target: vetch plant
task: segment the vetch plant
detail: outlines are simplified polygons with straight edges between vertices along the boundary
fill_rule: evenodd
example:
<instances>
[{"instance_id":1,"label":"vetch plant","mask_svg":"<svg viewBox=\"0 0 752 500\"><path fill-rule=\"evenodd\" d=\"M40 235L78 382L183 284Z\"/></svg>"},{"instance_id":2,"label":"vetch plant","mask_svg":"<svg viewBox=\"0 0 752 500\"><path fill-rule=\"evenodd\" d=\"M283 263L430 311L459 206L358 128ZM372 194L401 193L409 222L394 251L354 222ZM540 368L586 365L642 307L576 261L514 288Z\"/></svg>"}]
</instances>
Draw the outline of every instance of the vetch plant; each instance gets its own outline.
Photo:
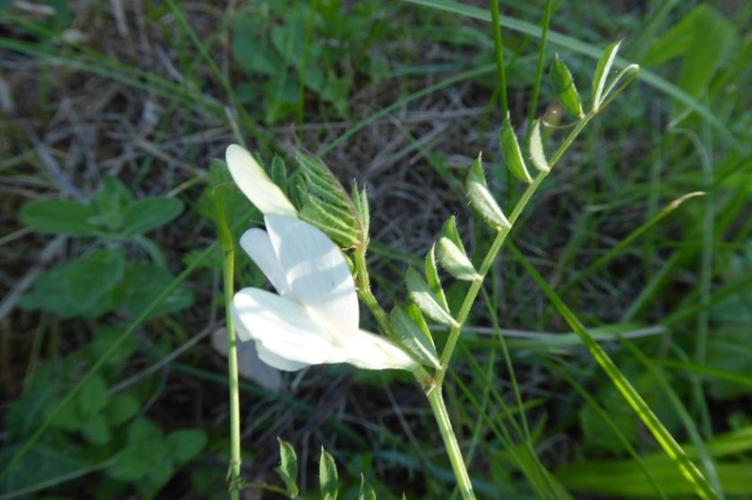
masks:
<instances>
[{"instance_id":1,"label":"vetch plant","mask_svg":"<svg viewBox=\"0 0 752 500\"><path fill-rule=\"evenodd\" d=\"M453 217L445 223L440 239L431 247L424 260L424 274L410 267L406 274L407 301L387 314L372 292L365 257L368 246L369 211L366 192L353 189L349 195L321 161L299 154L299 176L288 179L278 166L272 168L273 181L247 151L236 145L227 149L227 165L238 187L263 214L266 231L256 228L246 231L239 243L278 291L278 295L255 288L245 288L232 297L232 240L219 210L220 235L226 252L225 271L231 390L233 386L233 323L241 340L254 340L261 359L280 370L297 370L314 364L346 362L367 369L401 368L411 371L427 397L446 449L462 497L475 498L472 485L443 397L443 385L455 348L484 281L507 237L535 192L585 127L635 78L639 68L631 64L610 80L610 72L619 43L608 46L597 66L593 79L590 111L585 112L567 66L557 57L553 66L554 88L576 121L558 128L569 131L550 157L546 154L542 127L549 125L541 118L532 122L527 140L519 141L510 117L505 111L499 148L513 176L528 185L507 216L497 203L485 179L480 154L468 170L464 191L470 204L496 235L479 265L474 264L466 252ZM702 496L713 497L706 479L681 449L610 359L581 328L574 328L625 399L645 423L681 472ZM523 469L541 496L557 496L561 488L539 464ZM453 278L468 285L459 310L450 307L440 278L439 267ZM384 336L375 335L359 328L357 297L368 307ZM232 480L239 481L239 437L237 407L233 411L233 443ZM450 329L440 355L425 317ZM533 178L527 164L529 159L537 173ZM533 449L525 460L538 460Z\"/></svg>"}]
</instances>

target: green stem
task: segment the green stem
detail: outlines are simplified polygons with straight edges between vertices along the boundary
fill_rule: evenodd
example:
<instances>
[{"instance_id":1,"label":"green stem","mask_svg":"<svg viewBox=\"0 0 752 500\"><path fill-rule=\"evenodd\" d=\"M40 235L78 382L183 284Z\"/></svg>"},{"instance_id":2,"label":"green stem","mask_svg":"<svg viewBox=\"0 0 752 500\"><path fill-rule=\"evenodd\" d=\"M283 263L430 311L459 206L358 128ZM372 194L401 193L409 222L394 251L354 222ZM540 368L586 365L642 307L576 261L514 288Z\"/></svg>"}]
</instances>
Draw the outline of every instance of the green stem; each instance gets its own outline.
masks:
<instances>
[{"instance_id":1,"label":"green stem","mask_svg":"<svg viewBox=\"0 0 752 500\"><path fill-rule=\"evenodd\" d=\"M552 9L552 0L546 0L544 16L542 23L542 32L536 69L536 73L535 84L533 88L528 115L528 119L527 130L525 136L527 141L531 133L537 110L538 101L543 75L545 60L545 51L548 31Z\"/></svg>"},{"instance_id":2,"label":"green stem","mask_svg":"<svg viewBox=\"0 0 752 500\"><path fill-rule=\"evenodd\" d=\"M229 484L230 496L232 500L239 500L241 462L240 433L239 384L238 379L237 344L231 308L234 291L234 273L235 251L231 233L226 221L222 202L218 194L214 199L216 210L218 231L220 243L223 254L223 267L224 295L226 311L226 328L228 347L228 374L230 397L230 423L231 453L229 468Z\"/></svg>"},{"instance_id":3,"label":"green stem","mask_svg":"<svg viewBox=\"0 0 752 500\"><path fill-rule=\"evenodd\" d=\"M500 106L503 121L506 117L508 108L508 103L506 79L504 61L503 42L501 32L500 16L499 9L498 0L490 0L491 6L492 24L494 39L497 71L499 80Z\"/></svg>"},{"instance_id":4,"label":"green stem","mask_svg":"<svg viewBox=\"0 0 752 500\"><path fill-rule=\"evenodd\" d=\"M473 491L471 482L450 420L442 394L441 389L439 386L433 388L426 393L428 399L444 442L450 462L456 478L458 486L464 499L475 499L475 495Z\"/></svg>"},{"instance_id":5,"label":"green stem","mask_svg":"<svg viewBox=\"0 0 752 500\"><path fill-rule=\"evenodd\" d=\"M393 332L386 313L378 302L371 289L366 260L365 249L358 249L353 254L357 277L358 293L360 298L366 305L373 315L382 331L390 337L394 338Z\"/></svg>"}]
</instances>

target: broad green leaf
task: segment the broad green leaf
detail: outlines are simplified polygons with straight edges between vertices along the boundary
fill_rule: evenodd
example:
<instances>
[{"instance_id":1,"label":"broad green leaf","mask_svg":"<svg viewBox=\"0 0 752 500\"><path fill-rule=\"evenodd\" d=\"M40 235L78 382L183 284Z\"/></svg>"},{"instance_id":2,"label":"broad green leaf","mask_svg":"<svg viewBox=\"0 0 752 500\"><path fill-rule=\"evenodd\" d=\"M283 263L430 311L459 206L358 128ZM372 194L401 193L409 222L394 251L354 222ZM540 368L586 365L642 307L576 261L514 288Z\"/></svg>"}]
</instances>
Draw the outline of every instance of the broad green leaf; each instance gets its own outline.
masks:
<instances>
[{"instance_id":1,"label":"broad green leaf","mask_svg":"<svg viewBox=\"0 0 752 500\"><path fill-rule=\"evenodd\" d=\"M127 442L130 444L154 444L163 441L164 437L163 432L159 427L150 420L142 417L132 422L128 429L127 438Z\"/></svg>"},{"instance_id":2,"label":"broad green leaf","mask_svg":"<svg viewBox=\"0 0 752 500\"><path fill-rule=\"evenodd\" d=\"M38 494L20 491L29 488L35 488L40 482L49 478L62 477L91 466L91 458L85 455L84 448L91 448L62 440L51 440L45 443L34 446L29 452L0 483L0 492L6 498L44 498L52 500L50 496L45 497ZM13 450L13 446L8 446L3 448L0 458L4 467L9 457L9 451ZM16 495L11 492L18 492Z\"/></svg>"},{"instance_id":3,"label":"broad green leaf","mask_svg":"<svg viewBox=\"0 0 752 500\"><path fill-rule=\"evenodd\" d=\"M151 497L163 487L170 479L174 473L174 463L170 455L165 448L156 448L150 457L149 464L149 471L146 477L146 481L137 483L137 488L143 497Z\"/></svg>"},{"instance_id":4,"label":"broad green leaf","mask_svg":"<svg viewBox=\"0 0 752 500\"><path fill-rule=\"evenodd\" d=\"M435 243L427 253L425 259L425 271L427 283L429 288L444 309L448 310L449 308L447 301L440 279L438 272L435 255Z\"/></svg>"},{"instance_id":5,"label":"broad green leaf","mask_svg":"<svg viewBox=\"0 0 752 500\"><path fill-rule=\"evenodd\" d=\"M706 3L695 8L701 10L695 22L694 34L692 42L684 57L678 83L679 87L686 91L689 95L700 98L708 86L732 45L736 37L736 29L733 24L714 8Z\"/></svg>"},{"instance_id":6,"label":"broad green leaf","mask_svg":"<svg viewBox=\"0 0 752 500\"><path fill-rule=\"evenodd\" d=\"M450 314L448 310L443 307L430 289L428 285L418 273L413 269L409 267L406 277L406 283L409 295L422 312L432 319L442 324L450 326L455 326L457 322Z\"/></svg>"},{"instance_id":7,"label":"broad green leaf","mask_svg":"<svg viewBox=\"0 0 752 500\"><path fill-rule=\"evenodd\" d=\"M109 396L104 378L100 375L94 375L82 388L78 396L77 401L80 411L83 416L88 416L101 410L107 406L109 400Z\"/></svg>"},{"instance_id":8,"label":"broad green leaf","mask_svg":"<svg viewBox=\"0 0 752 500\"><path fill-rule=\"evenodd\" d=\"M299 489L297 483L297 455L292 445L278 437L280 458L280 465L275 469L285 484L288 495L292 498L299 496Z\"/></svg>"},{"instance_id":9,"label":"broad green leaf","mask_svg":"<svg viewBox=\"0 0 752 500\"><path fill-rule=\"evenodd\" d=\"M338 476L336 464L332 456L328 453L327 453L322 446L319 467L319 478L321 495L323 500L336 500L338 496Z\"/></svg>"},{"instance_id":10,"label":"broad green leaf","mask_svg":"<svg viewBox=\"0 0 752 500\"><path fill-rule=\"evenodd\" d=\"M597 64L594 74L592 84L592 108L594 112L597 112L602 102L604 88L617 53L621 44L621 40L609 45L604 51Z\"/></svg>"},{"instance_id":11,"label":"broad green leaf","mask_svg":"<svg viewBox=\"0 0 752 500\"><path fill-rule=\"evenodd\" d=\"M111 397L105 411L108 420L111 426L117 426L127 421L137 414L137 413L140 408L139 401L132 395L128 393L118 393Z\"/></svg>"},{"instance_id":12,"label":"broad green leaf","mask_svg":"<svg viewBox=\"0 0 752 500\"><path fill-rule=\"evenodd\" d=\"M124 258L122 252L111 250L96 250L84 258L69 264L66 270L67 285L66 289L70 299L83 305L91 305L107 291L112 288L122 275L124 264Z\"/></svg>"},{"instance_id":13,"label":"broad green leaf","mask_svg":"<svg viewBox=\"0 0 752 500\"><path fill-rule=\"evenodd\" d=\"M91 443L98 446L102 446L108 443L111 438L111 433L107 421L101 413L94 413L89 416L84 423L81 429L82 435Z\"/></svg>"},{"instance_id":14,"label":"broad green leaf","mask_svg":"<svg viewBox=\"0 0 752 500\"><path fill-rule=\"evenodd\" d=\"M26 438L38 429L51 409L59 403L55 398L58 386L62 385L58 372L52 364L42 363L36 368L30 383L20 395L12 401L7 402L3 420L3 429L10 440L19 441ZM74 430L78 428L80 419L78 418L76 404L68 404L65 408L73 408L73 416L76 420L75 424L71 426ZM65 422L61 423L59 419L55 419L52 427L66 427Z\"/></svg>"},{"instance_id":15,"label":"broad green leaf","mask_svg":"<svg viewBox=\"0 0 752 500\"><path fill-rule=\"evenodd\" d=\"M719 68L737 36L736 29L730 21L708 3L701 3L672 26L652 43L650 48L640 62L646 66L662 64L678 57L682 57L681 68L678 78L678 87L695 98L700 98Z\"/></svg>"},{"instance_id":16,"label":"broad green leaf","mask_svg":"<svg viewBox=\"0 0 752 500\"><path fill-rule=\"evenodd\" d=\"M173 472L172 460L164 434L160 428L147 418L138 418L128 426L126 444L116 456L113 464L108 471L110 476L121 481L130 481L143 480L143 491L158 488L163 484L159 484L167 475L167 481Z\"/></svg>"},{"instance_id":17,"label":"broad green leaf","mask_svg":"<svg viewBox=\"0 0 752 500\"><path fill-rule=\"evenodd\" d=\"M52 422L53 426L67 431L74 432L78 431L83 426L85 418L82 414L78 406L75 401L71 401L63 407ZM57 400L49 401L50 405L50 408L57 406L60 402Z\"/></svg>"},{"instance_id":18,"label":"broad green leaf","mask_svg":"<svg viewBox=\"0 0 752 500\"><path fill-rule=\"evenodd\" d=\"M73 236L93 236L98 234L98 228L88 220L97 214L91 206L69 200L43 200L29 203L23 206L19 214L21 222L33 230L47 234L59 234Z\"/></svg>"},{"instance_id":19,"label":"broad green leaf","mask_svg":"<svg viewBox=\"0 0 752 500\"><path fill-rule=\"evenodd\" d=\"M130 336L117 343L116 347L113 350L112 345L122 332L125 326L117 323L107 324L100 323L96 327L91 341L85 349L85 356L92 364L107 353L108 355L104 365L107 369L108 374L118 373L124 366L132 355L138 348L140 341L134 336Z\"/></svg>"},{"instance_id":20,"label":"broad green leaf","mask_svg":"<svg viewBox=\"0 0 752 500\"><path fill-rule=\"evenodd\" d=\"M579 118L584 115L582 104L571 73L569 69L556 53L552 67L552 81L554 90L564 108L573 115Z\"/></svg>"},{"instance_id":21,"label":"broad green leaf","mask_svg":"<svg viewBox=\"0 0 752 500\"><path fill-rule=\"evenodd\" d=\"M74 261L60 265L40 274L31 289L21 297L20 306L26 309L39 309L56 313L65 318L78 316L87 317L95 317L102 314L111 308L107 295L123 275L124 261L123 253L116 250L96 250L88 255Z\"/></svg>"},{"instance_id":22,"label":"broad green leaf","mask_svg":"<svg viewBox=\"0 0 752 500\"><path fill-rule=\"evenodd\" d=\"M532 184L533 180L528 171L514 130L508 115L502 127L500 138L501 148L506 165L519 180Z\"/></svg>"},{"instance_id":23,"label":"broad green leaf","mask_svg":"<svg viewBox=\"0 0 752 500\"><path fill-rule=\"evenodd\" d=\"M300 62L306 49L305 28L299 21L288 17L285 24L274 27L271 31L271 39L275 48L287 63L297 66Z\"/></svg>"},{"instance_id":24,"label":"broad green leaf","mask_svg":"<svg viewBox=\"0 0 752 500\"><path fill-rule=\"evenodd\" d=\"M412 319L405 311L398 307L395 307L390 314L390 321L397 336L397 341L415 356L415 359L425 366L436 368L440 366L437 351L430 338L426 336L423 330Z\"/></svg>"},{"instance_id":25,"label":"broad green leaf","mask_svg":"<svg viewBox=\"0 0 752 500\"><path fill-rule=\"evenodd\" d=\"M272 50L266 47L261 40L262 22L255 16L245 15L236 17L233 22L233 34L232 38L233 56L243 70L252 75L273 75L283 70L286 71L283 65L280 65Z\"/></svg>"},{"instance_id":26,"label":"broad green leaf","mask_svg":"<svg viewBox=\"0 0 752 500\"><path fill-rule=\"evenodd\" d=\"M112 176L106 176L92 199L90 204L94 210L96 215L90 218L89 222L96 225L106 232L111 233L116 233L122 228L124 211L133 203L133 196L126 186L118 179Z\"/></svg>"},{"instance_id":27,"label":"broad green leaf","mask_svg":"<svg viewBox=\"0 0 752 500\"><path fill-rule=\"evenodd\" d=\"M194 458L206 446L207 440L206 433L200 429L184 429L171 432L167 437L167 443L171 451L174 462L180 465Z\"/></svg>"},{"instance_id":28,"label":"broad green leaf","mask_svg":"<svg viewBox=\"0 0 752 500\"><path fill-rule=\"evenodd\" d=\"M133 317L137 316L141 311L147 307L158 297L174 278L167 270L160 266L143 262L135 262L128 265L123 279L114 292L119 304ZM179 287L174 290L150 313L149 318L177 312L190 306L195 298L191 291L183 287Z\"/></svg>"},{"instance_id":29,"label":"broad green leaf","mask_svg":"<svg viewBox=\"0 0 752 500\"><path fill-rule=\"evenodd\" d=\"M175 219L183 210L183 205L182 201L176 198L162 197L156 197L137 201L126 208L123 217L121 233L126 237L131 237L146 233Z\"/></svg>"},{"instance_id":30,"label":"broad green leaf","mask_svg":"<svg viewBox=\"0 0 752 500\"><path fill-rule=\"evenodd\" d=\"M529 151L531 160L536 169L544 173L548 173L550 170L550 166L546 158L545 151L543 146L540 128L541 124L541 120L539 119L534 122L529 141Z\"/></svg>"},{"instance_id":31,"label":"broad green leaf","mask_svg":"<svg viewBox=\"0 0 752 500\"><path fill-rule=\"evenodd\" d=\"M108 470L108 474L113 478L122 481L134 481L139 480L148 474L150 464L143 457L139 446L129 445L122 449L115 457L113 464Z\"/></svg>"},{"instance_id":32,"label":"broad green leaf","mask_svg":"<svg viewBox=\"0 0 752 500\"><path fill-rule=\"evenodd\" d=\"M489 223L497 228L509 228L510 224L488 189L482 169L481 158L481 154L471 166L466 182L466 191L471 204L483 217Z\"/></svg>"},{"instance_id":33,"label":"broad green leaf","mask_svg":"<svg viewBox=\"0 0 752 500\"><path fill-rule=\"evenodd\" d=\"M468 281L472 281L480 278L472 263L464 251L457 246L454 242L444 235L439 240L437 244L437 255L440 263L444 269L457 279Z\"/></svg>"}]
</instances>

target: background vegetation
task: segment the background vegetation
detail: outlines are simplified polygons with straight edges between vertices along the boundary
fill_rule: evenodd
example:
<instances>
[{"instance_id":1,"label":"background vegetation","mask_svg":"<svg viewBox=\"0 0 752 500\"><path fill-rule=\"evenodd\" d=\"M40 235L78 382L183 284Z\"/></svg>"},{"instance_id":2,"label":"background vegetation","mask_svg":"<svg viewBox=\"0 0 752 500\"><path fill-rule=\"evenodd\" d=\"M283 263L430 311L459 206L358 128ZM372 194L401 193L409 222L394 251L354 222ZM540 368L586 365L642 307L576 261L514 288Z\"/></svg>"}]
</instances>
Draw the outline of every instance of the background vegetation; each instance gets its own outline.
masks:
<instances>
[{"instance_id":1,"label":"background vegetation","mask_svg":"<svg viewBox=\"0 0 752 500\"><path fill-rule=\"evenodd\" d=\"M0 499L14 496L224 498L229 449L226 359L211 343L223 327L223 303L211 188L229 180L219 159L228 143L244 141L279 172L296 170L295 151L319 154L344 183L354 180L368 188L371 207L371 275L376 292L386 305L404 297L404 271L428 250L448 216L455 214L470 256L482 257L492 235L473 219L460 185L471 163L482 150L489 184L504 208L521 192L501 161L494 44L487 3L434 0L399 2L316 0L309 2L84 2L0 1L0 288L0 388L3 394ZM743 1L552 1L543 86L534 115L562 125L572 119L559 103L548 73L557 52L581 89L588 89L596 60L607 44L623 38L620 56L643 67L639 80L593 121L534 197L510 237L517 251L503 251L468 322L444 391L478 496L504 498L537 495L543 482L553 495L689 496L693 491L571 330L560 304L542 291L527 261L600 343L720 493L752 496L752 221L751 4ZM381 498L404 493L410 498L436 497L452 490L453 476L425 399L407 375L353 370L350 366L321 366L259 383L259 374L242 382L243 473L252 494L283 484L277 474L280 436L297 449L300 489L316 496L320 446L337 461L341 495L356 496L363 475ZM509 110L518 129L527 127L546 1L501 3ZM228 219L238 232L260 220L240 193L227 189L224 198ZM237 283L263 286L261 273L240 256ZM450 307L463 299L466 283L448 289ZM100 367L76 394L69 392L92 367ZM47 426L44 418L67 397L70 401ZM25 445L28 452L10 468L5 467ZM514 376L502 352L509 348ZM436 327L437 344L447 335Z\"/></svg>"}]
</instances>

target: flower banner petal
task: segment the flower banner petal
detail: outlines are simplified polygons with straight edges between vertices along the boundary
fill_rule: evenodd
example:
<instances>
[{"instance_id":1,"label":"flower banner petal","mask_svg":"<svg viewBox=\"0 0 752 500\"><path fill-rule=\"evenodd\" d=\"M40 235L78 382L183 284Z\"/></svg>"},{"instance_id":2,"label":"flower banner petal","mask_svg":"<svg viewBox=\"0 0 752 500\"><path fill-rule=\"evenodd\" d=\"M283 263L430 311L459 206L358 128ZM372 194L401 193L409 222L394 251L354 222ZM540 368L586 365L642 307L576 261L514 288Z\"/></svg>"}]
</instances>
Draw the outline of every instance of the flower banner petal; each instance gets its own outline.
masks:
<instances>
[{"instance_id":1,"label":"flower banner petal","mask_svg":"<svg viewBox=\"0 0 752 500\"><path fill-rule=\"evenodd\" d=\"M297 211L279 187L273 183L266 173L247 150L237 145L230 145L226 151L226 161L230 172L235 182L239 188L246 196L263 214L276 214L291 217L297 217Z\"/></svg>"}]
</instances>

